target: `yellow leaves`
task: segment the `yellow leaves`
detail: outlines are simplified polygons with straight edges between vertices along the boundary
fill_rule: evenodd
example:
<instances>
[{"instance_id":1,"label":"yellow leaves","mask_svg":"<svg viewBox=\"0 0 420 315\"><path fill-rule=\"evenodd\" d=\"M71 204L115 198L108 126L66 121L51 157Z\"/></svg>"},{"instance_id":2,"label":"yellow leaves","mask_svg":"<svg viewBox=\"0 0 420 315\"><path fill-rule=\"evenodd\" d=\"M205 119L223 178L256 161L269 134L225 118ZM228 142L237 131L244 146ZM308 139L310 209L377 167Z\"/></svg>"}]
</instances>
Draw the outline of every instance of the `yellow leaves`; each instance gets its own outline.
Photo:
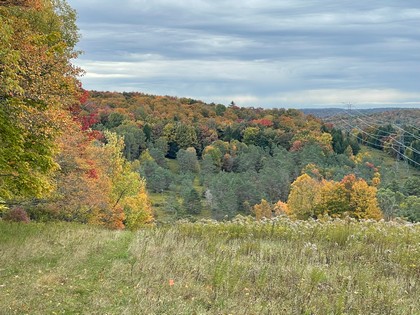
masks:
<instances>
[{"instance_id":1,"label":"yellow leaves","mask_svg":"<svg viewBox=\"0 0 420 315\"><path fill-rule=\"evenodd\" d=\"M257 220L261 220L262 218L266 218L270 219L272 216L272 208L270 204L266 200L262 199L260 204L258 204L254 205L253 210Z\"/></svg>"},{"instance_id":2,"label":"yellow leaves","mask_svg":"<svg viewBox=\"0 0 420 315\"><path fill-rule=\"evenodd\" d=\"M369 218L378 220L382 218L382 214L379 208L376 196L377 191L376 187L370 186L364 180L360 179L352 184L351 199L351 204L354 216L360 219L367 219Z\"/></svg>"},{"instance_id":3,"label":"yellow leaves","mask_svg":"<svg viewBox=\"0 0 420 315\"><path fill-rule=\"evenodd\" d=\"M278 202L274 204L273 210L275 215L278 216L283 214L290 215L291 213L287 204L279 200Z\"/></svg>"},{"instance_id":4,"label":"yellow leaves","mask_svg":"<svg viewBox=\"0 0 420 315\"><path fill-rule=\"evenodd\" d=\"M327 149L328 151L332 151L331 142L332 144L332 135L329 133L324 132L324 133L320 134L322 135L317 139L319 139L319 143L323 146L323 148Z\"/></svg>"},{"instance_id":5,"label":"yellow leaves","mask_svg":"<svg viewBox=\"0 0 420 315\"><path fill-rule=\"evenodd\" d=\"M378 187L381 181L381 176L379 172L376 172L375 171L374 176L372 180L372 186L377 187Z\"/></svg>"},{"instance_id":6,"label":"yellow leaves","mask_svg":"<svg viewBox=\"0 0 420 315\"><path fill-rule=\"evenodd\" d=\"M0 51L7 47L7 53L4 57L8 60L1 72L2 82L9 82L7 87L12 96L46 101L49 106L59 107L74 101L74 87L75 77L80 71L71 65L70 61L74 56L64 40L62 35L63 29L57 21L52 5L39 12L31 10L6 10L1 33L3 39L0 43Z\"/></svg>"},{"instance_id":7,"label":"yellow leaves","mask_svg":"<svg viewBox=\"0 0 420 315\"><path fill-rule=\"evenodd\" d=\"M364 160L369 159L371 158L371 154L368 152L360 152L355 156L354 157L354 162L358 164L363 163Z\"/></svg>"},{"instance_id":8,"label":"yellow leaves","mask_svg":"<svg viewBox=\"0 0 420 315\"><path fill-rule=\"evenodd\" d=\"M143 164L146 162L154 161L153 157L150 154L148 149L146 149L146 150L142 152L139 158L139 167L142 163Z\"/></svg>"},{"instance_id":9,"label":"yellow leaves","mask_svg":"<svg viewBox=\"0 0 420 315\"><path fill-rule=\"evenodd\" d=\"M314 207L317 215L328 215L332 217L340 217L344 213L350 210L348 203L348 199L349 197L345 188L343 184L333 181L328 181L322 180L319 192L319 198L317 203Z\"/></svg>"},{"instance_id":10,"label":"yellow leaves","mask_svg":"<svg viewBox=\"0 0 420 315\"><path fill-rule=\"evenodd\" d=\"M315 215L314 210L314 205L316 204L319 197L318 192L320 185L318 181L312 178L308 174L303 174L296 179L291 185L291 189L288 200L288 207L292 215L299 219L305 219L309 217L313 217Z\"/></svg>"},{"instance_id":11,"label":"yellow leaves","mask_svg":"<svg viewBox=\"0 0 420 315\"><path fill-rule=\"evenodd\" d=\"M369 218L378 220L382 218L382 214L378 206L376 195L376 188L367 184L365 180L356 178L354 174L347 175L341 182L329 181L324 180L318 181L312 178L309 175L305 174L296 179L292 186L287 205L291 215L299 219L305 219L309 217L316 217L324 215L328 215L334 217L340 217L344 215L348 215L360 219L367 219Z\"/></svg>"}]
</instances>

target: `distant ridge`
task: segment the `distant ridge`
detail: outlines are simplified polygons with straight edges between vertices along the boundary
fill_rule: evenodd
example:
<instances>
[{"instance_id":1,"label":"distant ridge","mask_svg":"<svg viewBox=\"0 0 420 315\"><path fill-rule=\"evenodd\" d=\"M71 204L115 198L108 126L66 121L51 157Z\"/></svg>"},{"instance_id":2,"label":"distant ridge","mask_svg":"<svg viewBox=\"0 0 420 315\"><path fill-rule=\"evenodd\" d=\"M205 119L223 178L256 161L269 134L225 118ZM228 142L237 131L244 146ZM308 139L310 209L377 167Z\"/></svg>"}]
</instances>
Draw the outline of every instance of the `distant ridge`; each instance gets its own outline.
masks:
<instances>
[{"instance_id":1,"label":"distant ridge","mask_svg":"<svg viewBox=\"0 0 420 315\"><path fill-rule=\"evenodd\" d=\"M300 109L304 114L308 115L312 115L316 117L322 118L331 117L339 115L343 115L348 113L348 109L340 108L304 108ZM405 108L390 107L386 108L375 108L363 109L357 108L357 112L362 114L367 115L378 113L397 111L415 110L415 108Z\"/></svg>"}]
</instances>

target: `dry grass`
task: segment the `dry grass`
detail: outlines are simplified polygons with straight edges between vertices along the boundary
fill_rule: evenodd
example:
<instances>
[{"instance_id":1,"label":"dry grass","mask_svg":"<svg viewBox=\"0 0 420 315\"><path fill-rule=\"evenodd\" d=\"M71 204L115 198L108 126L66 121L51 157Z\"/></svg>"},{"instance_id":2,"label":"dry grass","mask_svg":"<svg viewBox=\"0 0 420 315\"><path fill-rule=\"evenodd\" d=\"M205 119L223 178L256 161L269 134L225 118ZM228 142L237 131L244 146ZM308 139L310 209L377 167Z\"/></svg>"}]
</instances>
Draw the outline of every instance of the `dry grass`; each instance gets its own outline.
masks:
<instances>
[{"instance_id":1,"label":"dry grass","mask_svg":"<svg viewBox=\"0 0 420 315\"><path fill-rule=\"evenodd\" d=\"M217 223L211 221L198 223L185 223L133 232L116 232L72 224L33 224L25 225L0 223L0 313L9 314L404 314L420 314L419 298L420 294L420 225L409 225L401 223L339 221L315 222L294 222L286 219L257 223L243 217L235 222Z\"/></svg>"}]
</instances>

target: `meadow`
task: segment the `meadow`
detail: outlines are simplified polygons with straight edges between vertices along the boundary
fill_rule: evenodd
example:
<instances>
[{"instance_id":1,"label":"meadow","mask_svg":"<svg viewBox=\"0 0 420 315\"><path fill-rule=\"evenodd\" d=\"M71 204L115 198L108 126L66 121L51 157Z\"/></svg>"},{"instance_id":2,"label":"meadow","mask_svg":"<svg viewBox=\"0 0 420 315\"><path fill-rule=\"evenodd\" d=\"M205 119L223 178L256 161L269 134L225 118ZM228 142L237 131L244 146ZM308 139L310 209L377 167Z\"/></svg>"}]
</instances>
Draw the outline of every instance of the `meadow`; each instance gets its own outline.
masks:
<instances>
[{"instance_id":1,"label":"meadow","mask_svg":"<svg viewBox=\"0 0 420 315\"><path fill-rule=\"evenodd\" d=\"M401 222L383 222L346 220L294 221L285 218L256 222L252 218L239 217L230 222L201 221L194 223L184 222L148 228L138 231L113 231L91 226L69 223L37 223L21 224L0 222L0 314L403 314L420 314L420 225Z\"/></svg>"}]
</instances>

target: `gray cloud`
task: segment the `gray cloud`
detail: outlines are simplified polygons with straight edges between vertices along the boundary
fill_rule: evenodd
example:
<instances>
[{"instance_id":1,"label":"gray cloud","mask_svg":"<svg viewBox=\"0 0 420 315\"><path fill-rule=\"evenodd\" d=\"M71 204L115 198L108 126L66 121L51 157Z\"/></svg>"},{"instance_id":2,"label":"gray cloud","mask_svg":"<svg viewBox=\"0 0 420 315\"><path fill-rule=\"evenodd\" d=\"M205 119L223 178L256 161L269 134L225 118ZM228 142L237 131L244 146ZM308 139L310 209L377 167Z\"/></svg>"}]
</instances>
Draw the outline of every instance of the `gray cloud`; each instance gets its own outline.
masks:
<instances>
[{"instance_id":1,"label":"gray cloud","mask_svg":"<svg viewBox=\"0 0 420 315\"><path fill-rule=\"evenodd\" d=\"M284 106L288 107L309 106L315 104L338 105L342 102L356 102L368 106L403 104L416 107L420 102L418 87L420 76L420 4L416 1L370 1L366 2L321 0L314 1L296 0L292 1L252 0L241 1L155 0L94 1L68 0L69 4L78 11L82 39L78 47L86 52L75 62L88 72L82 80L86 88L102 90L133 90L151 93L192 97L210 102L229 103L232 99L242 106Z\"/></svg>"}]
</instances>

